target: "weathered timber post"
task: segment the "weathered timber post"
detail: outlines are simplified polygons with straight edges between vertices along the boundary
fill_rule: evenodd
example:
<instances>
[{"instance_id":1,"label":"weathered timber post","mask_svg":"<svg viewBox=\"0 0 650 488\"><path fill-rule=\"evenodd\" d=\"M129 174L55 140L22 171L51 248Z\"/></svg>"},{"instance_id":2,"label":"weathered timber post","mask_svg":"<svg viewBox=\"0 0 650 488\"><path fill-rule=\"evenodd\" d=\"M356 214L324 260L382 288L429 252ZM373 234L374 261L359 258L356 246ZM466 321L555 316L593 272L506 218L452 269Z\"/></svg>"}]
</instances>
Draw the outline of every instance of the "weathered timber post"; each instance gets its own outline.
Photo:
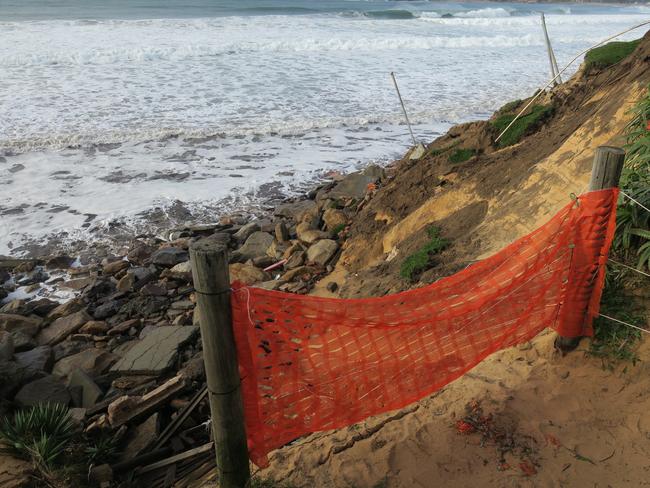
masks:
<instances>
[{"instance_id":1,"label":"weathered timber post","mask_svg":"<svg viewBox=\"0 0 650 488\"><path fill-rule=\"evenodd\" d=\"M228 268L227 248L219 243L206 241L194 243L190 248L190 255L194 285L196 292L208 392L219 482L221 488L244 488L250 477L247 443L241 394L241 381L239 373L232 323L230 296L231 292Z\"/></svg>"},{"instance_id":2,"label":"weathered timber post","mask_svg":"<svg viewBox=\"0 0 650 488\"><path fill-rule=\"evenodd\" d=\"M606 146L601 146L596 149L593 163L591 177L589 187L589 191L612 188L618 186L625 159L625 151L621 148ZM581 337L571 338L557 336L555 342L555 346L565 353L574 350L579 344Z\"/></svg>"},{"instance_id":3,"label":"weathered timber post","mask_svg":"<svg viewBox=\"0 0 650 488\"><path fill-rule=\"evenodd\" d=\"M549 60L552 78L555 78L559 73L559 71L548 33L545 21L545 17L544 13L541 13L541 21L546 44ZM554 85L557 85L558 83L562 83L561 77L558 76L554 81Z\"/></svg>"}]
</instances>

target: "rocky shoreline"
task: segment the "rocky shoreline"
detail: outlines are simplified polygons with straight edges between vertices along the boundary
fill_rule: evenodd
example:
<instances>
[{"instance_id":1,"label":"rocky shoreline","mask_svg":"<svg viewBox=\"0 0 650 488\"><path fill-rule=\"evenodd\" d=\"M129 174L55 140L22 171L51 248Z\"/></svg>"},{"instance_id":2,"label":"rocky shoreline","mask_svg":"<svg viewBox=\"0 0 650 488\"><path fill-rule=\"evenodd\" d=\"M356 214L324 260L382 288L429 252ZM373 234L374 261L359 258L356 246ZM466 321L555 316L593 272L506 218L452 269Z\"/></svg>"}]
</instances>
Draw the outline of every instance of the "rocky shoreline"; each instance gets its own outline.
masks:
<instances>
[{"instance_id":1,"label":"rocky shoreline","mask_svg":"<svg viewBox=\"0 0 650 488\"><path fill-rule=\"evenodd\" d=\"M182 425L177 426L179 436L170 436L162 443L167 455L193 448L192 442L209 442L205 428L197 438L179 434L207 421L210 415L205 401L191 402L205 387L198 322L194 312L195 300L188 249L195 242L206 239L222 243L230 249L230 280L291 293L307 294L318 280L330 272L340 255L349 222L387 179L385 169L372 165L360 172L335 177L301 198L284 202L265 215L248 218L236 215L222 217L217 224L191 226L169 230L169 242L153 237L135 239L123 252L103 256L93 255L92 248L81 257L59 255L40 258L0 258L0 415L10 414L15 408L33 406L44 402L57 403L70 407L73 417L86 434L108 432L118 440L117 473L106 466L90 471L100 484L127 470L119 462L131 461L161 442L161 433L191 405ZM326 286L333 292L339 286L333 281Z\"/></svg>"}]
</instances>

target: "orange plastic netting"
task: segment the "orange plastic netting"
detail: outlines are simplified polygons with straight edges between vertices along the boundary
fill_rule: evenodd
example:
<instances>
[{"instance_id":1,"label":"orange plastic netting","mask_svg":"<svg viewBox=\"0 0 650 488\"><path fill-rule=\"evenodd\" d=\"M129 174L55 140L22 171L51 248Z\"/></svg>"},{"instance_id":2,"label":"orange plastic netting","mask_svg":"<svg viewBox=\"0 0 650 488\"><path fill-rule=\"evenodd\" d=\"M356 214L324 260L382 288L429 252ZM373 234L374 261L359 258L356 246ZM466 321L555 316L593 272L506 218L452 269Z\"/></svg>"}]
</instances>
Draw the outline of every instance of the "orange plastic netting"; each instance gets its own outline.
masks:
<instances>
[{"instance_id":1,"label":"orange plastic netting","mask_svg":"<svg viewBox=\"0 0 650 488\"><path fill-rule=\"evenodd\" d=\"M493 352L529 340L545 328L552 327L564 337L592 335L592 319L598 312L604 277L604 267L615 228L615 213L618 189L588 192L567 205L546 224L487 259L476 263L461 272L424 287L384 297L346 300L303 296L248 287L238 287L232 295L233 323L241 375L246 425L251 459L259 466L267 465L267 453L307 433L343 427L376 414L403 407L437 390L462 375Z\"/></svg>"}]
</instances>

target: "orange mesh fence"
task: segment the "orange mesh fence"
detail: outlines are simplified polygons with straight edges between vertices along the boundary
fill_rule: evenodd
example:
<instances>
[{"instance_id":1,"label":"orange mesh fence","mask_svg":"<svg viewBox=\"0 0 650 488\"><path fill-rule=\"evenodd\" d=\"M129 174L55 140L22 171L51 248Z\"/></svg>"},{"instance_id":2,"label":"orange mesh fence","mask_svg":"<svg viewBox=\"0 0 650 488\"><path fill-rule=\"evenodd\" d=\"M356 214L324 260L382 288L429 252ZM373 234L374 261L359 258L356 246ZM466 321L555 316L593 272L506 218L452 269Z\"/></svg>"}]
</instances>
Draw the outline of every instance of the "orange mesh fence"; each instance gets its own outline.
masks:
<instances>
[{"instance_id":1,"label":"orange mesh fence","mask_svg":"<svg viewBox=\"0 0 650 488\"><path fill-rule=\"evenodd\" d=\"M334 299L304 296L239 286L232 295L233 323L242 383L245 417L251 459L259 466L266 466L268 452L308 433L344 427L373 415L406 406L450 383L495 351L529 340L545 328L552 327L562 336L572 337L592 334L592 319L597 315L604 277L604 267L614 231L617 189L589 192L566 206L546 224L487 259L428 286L388 296L363 299Z\"/></svg>"}]
</instances>

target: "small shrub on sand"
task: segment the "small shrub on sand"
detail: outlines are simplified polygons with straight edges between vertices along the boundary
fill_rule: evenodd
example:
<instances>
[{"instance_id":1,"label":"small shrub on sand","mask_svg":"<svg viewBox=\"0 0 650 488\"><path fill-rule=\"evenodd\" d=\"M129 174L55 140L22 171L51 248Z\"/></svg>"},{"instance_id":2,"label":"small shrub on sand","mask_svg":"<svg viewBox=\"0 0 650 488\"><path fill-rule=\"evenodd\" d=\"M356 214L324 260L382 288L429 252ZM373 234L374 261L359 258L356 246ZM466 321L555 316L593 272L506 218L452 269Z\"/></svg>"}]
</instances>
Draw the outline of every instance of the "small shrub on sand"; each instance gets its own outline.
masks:
<instances>
[{"instance_id":1,"label":"small shrub on sand","mask_svg":"<svg viewBox=\"0 0 650 488\"><path fill-rule=\"evenodd\" d=\"M476 150L474 149L462 148L457 149L449 155L448 160L451 164L456 164L464 162L470 159L476 155Z\"/></svg>"},{"instance_id":2,"label":"small shrub on sand","mask_svg":"<svg viewBox=\"0 0 650 488\"><path fill-rule=\"evenodd\" d=\"M585 68L586 72L590 72L594 70L603 69L613 65L619 62L633 52L641 41L635 39L634 41L624 42L617 41L611 42L587 52L585 56Z\"/></svg>"},{"instance_id":3,"label":"small shrub on sand","mask_svg":"<svg viewBox=\"0 0 650 488\"><path fill-rule=\"evenodd\" d=\"M521 116L508 130L498 142L498 146L503 148L517 143L525 136L533 132L546 120L553 115L554 109L550 106L534 105L527 114ZM500 115L491 123L499 135L512 121L517 115L513 113Z\"/></svg>"},{"instance_id":4,"label":"small shrub on sand","mask_svg":"<svg viewBox=\"0 0 650 488\"><path fill-rule=\"evenodd\" d=\"M432 227L427 230L429 240L425 246L405 259L401 266L400 275L405 279L412 281L423 271L429 268L432 256L439 253L448 247L448 241L440 237L440 229L436 227Z\"/></svg>"}]
</instances>

